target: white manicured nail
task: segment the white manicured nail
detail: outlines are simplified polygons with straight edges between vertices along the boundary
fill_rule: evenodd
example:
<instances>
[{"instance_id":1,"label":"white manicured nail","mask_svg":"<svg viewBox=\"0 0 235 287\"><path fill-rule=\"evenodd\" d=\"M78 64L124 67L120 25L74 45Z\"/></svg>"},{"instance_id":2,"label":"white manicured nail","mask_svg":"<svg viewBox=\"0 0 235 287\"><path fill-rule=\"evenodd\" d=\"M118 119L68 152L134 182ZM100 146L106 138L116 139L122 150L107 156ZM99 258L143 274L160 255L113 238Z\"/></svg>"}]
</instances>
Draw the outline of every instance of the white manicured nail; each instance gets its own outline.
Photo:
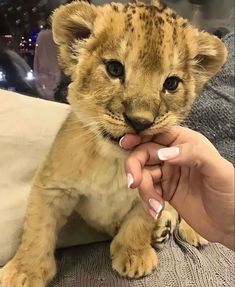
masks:
<instances>
[{"instance_id":1,"label":"white manicured nail","mask_svg":"<svg viewBox=\"0 0 235 287\"><path fill-rule=\"evenodd\" d=\"M149 201L149 203L151 207L156 213L157 214L159 214L161 211L163 207L156 199L150 198Z\"/></svg>"},{"instance_id":2,"label":"white manicured nail","mask_svg":"<svg viewBox=\"0 0 235 287\"><path fill-rule=\"evenodd\" d=\"M124 135L119 141L119 145L122 149L122 142L124 138Z\"/></svg>"},{"instance_id":3,"label":"white manicured nail","mask_svg":"<svg viewBox=\"0 0 235 287\"><path fill-rule=\"evenodd\" d=\"M156 220L158 219L158 215L160 214L158 214L151 209L149 209L149 212L152 217Z\"/></svg>"},{"instance_id":4,"label":"white manicured nail","mask_svg":"<svg viewBox=\"0 0 235 287\"><path fill-rule=\"evenodd\" d=\"M161 160L167 160L172 159L176 157L180 154L180 150L179 147L170 147L168 148L163 148L158 150L157 155L158 153L158 158Z\"/></svg>"},{"instance_id":5,"label":"white manicured nail","mask_svg":"<svg viewBox=\"0 0 235 287\"><path fill-rule=\"evenodd\" d=\"M130 188L134 181L133 176L129 173L127 174L128 188Z\"/></svg>"}]
</instances>

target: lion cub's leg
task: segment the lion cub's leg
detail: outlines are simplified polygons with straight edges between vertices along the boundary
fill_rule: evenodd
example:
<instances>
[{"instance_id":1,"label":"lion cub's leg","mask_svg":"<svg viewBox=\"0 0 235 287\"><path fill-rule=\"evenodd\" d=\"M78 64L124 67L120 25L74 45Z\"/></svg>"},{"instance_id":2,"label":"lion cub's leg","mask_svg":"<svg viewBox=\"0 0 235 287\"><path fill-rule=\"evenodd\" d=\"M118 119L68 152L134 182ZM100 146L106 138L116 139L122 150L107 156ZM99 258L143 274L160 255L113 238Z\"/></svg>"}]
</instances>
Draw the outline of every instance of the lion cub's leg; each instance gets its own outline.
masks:
<instances>
[{"instance_id":1,"label":"lion cub's leg","mask_svg":"<svg viewBox=\"0 0 235 287\"><path fill-rule=\"evenodd\" d=\"M170 204L166 202L165 207L161 214L161 215L157 220L154 227L152 235L152 244L155 248L159 249L163 248L164 244L169 240L176 227L178 223L179 217L177 212Z\"/></svg>"},{"instance_id":2,"label":"lion cub's leg","mask_svg":"<svg viewBox=\"0 0 235 287\"><path fill-rule=\"evenodd\" d=\"M187 242L191 245L192 245L198 248L208 244L208 241L202 237L195 231L182 219L179 225L179 234L182 239Z\"/></svg>"},{"instance_id":3,"label":"lion cub's leg","mask_svg":"<svg viewBox=\"0 0 235 287\"><path fill-rule=\"evenodd\" d=\"M118 233L113 240L111 244L112 267L122 276L127 276L131 278L137 278L149 274L156 268L158 261L156 252L151 246L151 238L152 230L154 226L154 222L152 218L146 213L139 202L128 214L125 219Z\"/></svg>"},{"instance_id":4,"label":"lion cub's leg","mask_svg":"<svg viewBox=\"0 0 235 287\"><path fill-rule=\"evenodd\" d=\"M63 190L44 190L34 187L30 195L26 215L23 232L22 240L17 252L13 259L0 271L0 286L7 287L44 287L49 280L50 282L56 271L56 266L54 258L54 251L58 229L62 226L73 209L77 200L68 195Z\"/></svg>"}]
</instances>

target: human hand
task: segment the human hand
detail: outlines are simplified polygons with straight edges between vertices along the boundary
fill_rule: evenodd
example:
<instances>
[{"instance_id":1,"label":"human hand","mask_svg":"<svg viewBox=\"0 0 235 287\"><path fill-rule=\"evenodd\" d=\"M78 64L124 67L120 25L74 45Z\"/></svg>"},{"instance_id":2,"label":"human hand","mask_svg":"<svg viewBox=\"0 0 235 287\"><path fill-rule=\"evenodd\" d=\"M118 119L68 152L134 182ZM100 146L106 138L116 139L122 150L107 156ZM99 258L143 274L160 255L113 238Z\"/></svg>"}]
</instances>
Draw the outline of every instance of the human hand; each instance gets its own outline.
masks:
<instances>
[{"instance_id":1,"label":"human hand","mask_svg":"<svg viewBox=\"0 0 235 287\"><path fill-rule=\"evenodd\" d=\"M209 140L201 134L187 128L179 127L175 127L165 133L159 134L153 137L142 137L135 135L126 135L121 142L121 146L126 149L136 147L126 162L126 170L131 188L139 187L141 197L145 202L148 207L151 214L155 217L164 204L164 200L168 201L191 226L202 236L208 240L214 242L219 242L234 250L234 168L232 164L222 157ZM153 199L157 200L160 204L159 206ZM168 148L161 148L164 146Z\"/></svg>"}]
</instances>

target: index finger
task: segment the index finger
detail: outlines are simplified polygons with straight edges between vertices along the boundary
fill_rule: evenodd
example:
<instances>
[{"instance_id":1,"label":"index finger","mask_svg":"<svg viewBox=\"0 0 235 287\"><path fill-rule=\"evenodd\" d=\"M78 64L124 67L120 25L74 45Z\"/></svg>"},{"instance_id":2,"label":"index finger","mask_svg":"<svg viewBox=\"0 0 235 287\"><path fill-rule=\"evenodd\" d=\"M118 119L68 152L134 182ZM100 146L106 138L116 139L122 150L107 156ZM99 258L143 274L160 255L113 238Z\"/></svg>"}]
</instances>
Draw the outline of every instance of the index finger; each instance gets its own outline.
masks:
<instances>
[{"instance_id":1,"label":"index finger","mask_svg":"<svg viewBox=\"0 0 235 287\"><path fill-rule=\"evenodd\" d=\"M135 134L126 134L120 139L119 144L122 148L128 150L133 148L137 146L142 143L150 142L153 137L154 136L146 136L148 135L143 136Z\"/></svg>"}]
</instances>

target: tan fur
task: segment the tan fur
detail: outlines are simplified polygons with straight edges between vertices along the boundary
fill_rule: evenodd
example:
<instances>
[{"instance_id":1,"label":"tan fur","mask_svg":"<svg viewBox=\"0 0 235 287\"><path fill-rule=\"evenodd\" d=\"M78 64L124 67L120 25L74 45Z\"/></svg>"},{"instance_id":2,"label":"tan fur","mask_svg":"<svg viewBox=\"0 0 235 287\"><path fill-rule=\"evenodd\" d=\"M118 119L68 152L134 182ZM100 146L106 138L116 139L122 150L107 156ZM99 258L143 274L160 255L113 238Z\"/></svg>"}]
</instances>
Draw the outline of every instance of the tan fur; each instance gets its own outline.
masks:
<instances>
[{"instance_id":1,"label":"tan fur","mask_svg":"<svg viewBox=\"0 0 235 287\"><path fill-rule=\"evenodd\" d=\"M198 234L183 220L180 222L179 229L179 233L182 239L189 243L190 244L196 247L200 247L206 245L207 245L208 241L207 240L203 238Z\"/></svg>"},{"instance_id":2,"label":"tan fur","mask_svg":"<svg viewBox=\"0 0 235 287\"><path fill-rule=\"evenodd\" d=\"M102 7L96 7L87 3L75 1L56 10L53 16L53 28L54 38L60 50L60 61L66 72L72 79L68 98L73 110L61 129L44 164L37 173L29 200L21 245L15 256L0 273L0 281L4 287L43 287L55 275L55 263L53 253L58 232L74 209L92 226L115 236L111 246L111 252L113 260L113 268L123 275L130 277L139 277L150 273L157 265L157 255L151 246L151 239L157 244L161 238L165 239L167 232L172 233L177 224L178 216L172 207L168 206L157 223L141 208L138 192L127 189L124 161L128 154L114 142L104 136L107 132L117 138L126 133L135 131L123 120L123 112L145 119L155 119L152 127L146 130L143 134L154 134L177 123L185 117L197 93L208 79L212 77L224 63L226 58L226 49L221 41L205 32L199 32L171 10L155 1L154 5L134 4L109 4ZM124 83L107 75L104 64L106 59L115 59L124 64L126 73ZM175 74L183 80L175 93L164 91L163 84L166 78ZM195 235L193 230L182 237L191 243L196 243L191 237ZM183 235L188 228L185 222L181 229Z\"/></svg>"}]
</instances>

